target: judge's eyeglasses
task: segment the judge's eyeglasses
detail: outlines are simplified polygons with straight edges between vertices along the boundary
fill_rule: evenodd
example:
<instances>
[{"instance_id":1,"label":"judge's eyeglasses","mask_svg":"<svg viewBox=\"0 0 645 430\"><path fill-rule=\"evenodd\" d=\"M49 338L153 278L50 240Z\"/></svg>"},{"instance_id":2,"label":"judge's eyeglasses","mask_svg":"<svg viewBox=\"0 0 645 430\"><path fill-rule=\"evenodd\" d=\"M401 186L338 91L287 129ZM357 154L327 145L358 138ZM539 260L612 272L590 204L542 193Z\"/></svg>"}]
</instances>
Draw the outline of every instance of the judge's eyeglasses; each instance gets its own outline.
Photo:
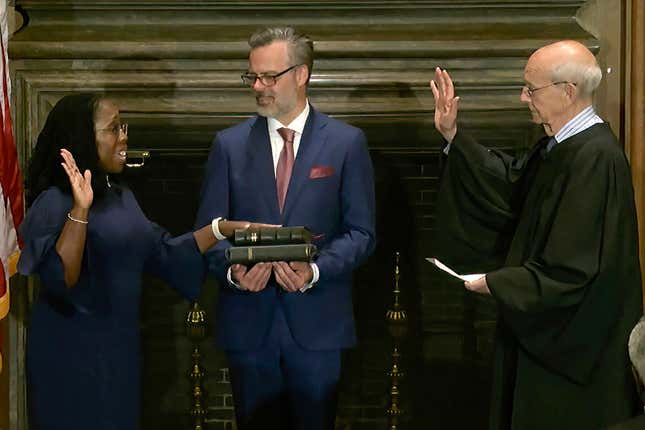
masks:
<instances>
[{"instance_id":1,"label":"judge's eyeglasses","mask_svg":"<svg viewBox=\"0 0 645 430\"><path fill-rule=\"evenodd\" d=\"M530 98L532 97L534 93L540 90L553 86L563 84L571 84L575 86L578 84L572 82L566 81L558 81L540 87L534 88L529 87L531 86L526 85L522 87L522 93L526 95Z\"/></svg>"}]
</instances>

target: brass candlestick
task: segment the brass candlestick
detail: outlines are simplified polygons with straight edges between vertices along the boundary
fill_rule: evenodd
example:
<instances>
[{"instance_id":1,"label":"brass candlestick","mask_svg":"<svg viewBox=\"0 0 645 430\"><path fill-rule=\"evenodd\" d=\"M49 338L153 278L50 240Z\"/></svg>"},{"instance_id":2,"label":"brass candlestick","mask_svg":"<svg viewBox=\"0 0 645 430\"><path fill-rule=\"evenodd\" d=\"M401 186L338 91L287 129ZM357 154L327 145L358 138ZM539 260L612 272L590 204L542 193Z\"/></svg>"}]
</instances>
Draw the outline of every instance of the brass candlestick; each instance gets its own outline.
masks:
<instances>
[{"instance_id":1,"label":"brass candlestick","mask_svg":"<svg viewBox=\"0 0 645 430\"><path fill-rule=\"evenodd\" d=\"M386 316L390 322L402 322L406 320L407 316L405 311L400 304L400 295L399 282L400 272L399 267L400 257L400 253L397 251L395 255L395 271L394 278L395 282L394 291L394 299L393 308L387 311Z\"/></svg>"},{"instance_id":2,"label":"brass candlestick","mask_svg":"<svg viewBox=\"0 0 645 430\"><path fill-rule=\"evenodd\" d=\"M201 356L199 349L199 343L206 337L206 324L205 320L206 316L205 311L201 309L198 303L194 302L191 310L187 313L186 324L186 331L188 338L193 342L192 361L192 367L189 373L189 377L191 382L192 400L192 405L190 411L193 424L193 430L203 430L206 411L204 401L205 395L202 384L205 374L200 362Z\"/></svg>"},{"instance_id":3,"label":"brass candlestick","mask_svg":"<svg viewBox=\"0 0 645 430\"><path fill-rule=\"evenodd\" d=\"M399 266L400 262L400 253L396 251L395 258L394 281L394 294L393 307L386 312L386 317L388 321L388 328L393 341L392 365L387 374L390 378L390 384L388 405L386 412L388 419L388 430L398 430L404 411L400 403L401 397L400 384L401 380L404 376L401 366L401 354L399 349L399 345L407 330L407 315L400 302L400 290L399 286L400 272Z\"/></svg>"},{"instance_id":4,"label":"brass candlestick","mask_svg":"<svg viewBox=\"0 0 645 430\"><path fill-rule=\"evenodd\" d=\"M400 419L404 412L400 405L400 398L399 381L404 376L404 372L401 371L399 362L400 356L397 345L395 343L392 355L392 366L390 370L387 374L391 377L390 386L390 396L388 409L386 410L388 417L388 428L391 430L397 430Z\"/></svg>"}]
</instances>

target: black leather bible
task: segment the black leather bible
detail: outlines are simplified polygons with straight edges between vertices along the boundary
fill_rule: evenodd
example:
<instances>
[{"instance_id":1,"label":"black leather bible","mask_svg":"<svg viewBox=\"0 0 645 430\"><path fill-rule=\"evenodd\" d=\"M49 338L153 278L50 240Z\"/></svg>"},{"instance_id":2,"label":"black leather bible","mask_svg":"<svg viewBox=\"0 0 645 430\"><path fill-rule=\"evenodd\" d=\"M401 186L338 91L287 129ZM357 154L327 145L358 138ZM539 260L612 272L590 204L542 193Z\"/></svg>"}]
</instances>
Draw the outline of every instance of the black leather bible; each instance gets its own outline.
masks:
<instances>
[{"instance_id":1,"label":"black leather bible","mask_svg":"<svg viewBox=\"0 0 645 430\"><path fill-rule=\"evenodd\" d=\"M250 265L260 262L283 261L289 262L292 261L301 261L310 262L315 257L317 250L315 245L308 243L303 243L299 244L270 245L258 246L237 246L226 249L225 254L226 259L232 264L237 264Z\"/></svg>"}]
</instances>

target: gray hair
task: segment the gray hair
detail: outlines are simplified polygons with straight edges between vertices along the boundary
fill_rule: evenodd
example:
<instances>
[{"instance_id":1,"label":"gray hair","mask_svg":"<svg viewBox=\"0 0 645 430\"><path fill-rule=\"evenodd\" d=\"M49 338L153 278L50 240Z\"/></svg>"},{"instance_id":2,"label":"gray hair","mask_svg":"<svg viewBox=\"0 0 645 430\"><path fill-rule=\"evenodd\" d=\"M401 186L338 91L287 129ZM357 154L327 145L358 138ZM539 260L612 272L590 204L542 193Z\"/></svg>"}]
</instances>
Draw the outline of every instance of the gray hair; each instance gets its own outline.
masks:
<instances>
[{"instance_id":1,"label":"gray hair","mask_svg":"<svg viewBox=\"0 0 645 430\"><path fill-rule=\"evenodd\" d=\"M568 61L554 66L551 72L551 76L552 82L568 82L575 83L581 95L587 97L591 97L593 93L598 86L602 78L602 72L596 61L592 64L575 61Z\"/></svg>"},{"instance_id":2,"label":"gray hair","mask_svg":"<svg viewBox=\"0 0 645 430\"><path fill-rule=\"evenodd\" d=\"M640 321L636 325L632 330L629 338L628 345L629 356L633 366L636 370L642 383L645 383L645 317L641 317Z\"/></svg>"},{"instance_id":3,"label":"gray hair","mask_svg":"<svg viewBox=\"0 0 645 430\"><path fill-rule=\"evenodd\" d=\"M267 27L256 31L250 36L248 43L251 50L261 47L269 45L274 42L281 41L287 42L289 47L289 58L293 66L302 64L307 65L310 78L313 68L314 47L312 39L305 35L298 33L293 27Z\"/></svg>"}]
</instances>

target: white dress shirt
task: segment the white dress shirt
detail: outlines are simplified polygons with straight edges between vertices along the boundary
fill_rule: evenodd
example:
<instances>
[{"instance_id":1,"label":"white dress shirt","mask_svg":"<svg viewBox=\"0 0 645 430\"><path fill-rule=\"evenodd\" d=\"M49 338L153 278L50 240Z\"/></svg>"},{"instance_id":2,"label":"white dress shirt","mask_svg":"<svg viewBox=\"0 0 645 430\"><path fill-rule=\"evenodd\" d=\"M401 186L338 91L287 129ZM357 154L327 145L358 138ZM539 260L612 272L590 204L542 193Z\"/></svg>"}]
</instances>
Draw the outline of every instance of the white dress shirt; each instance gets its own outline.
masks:
<instances>
[{"instance_id":1,"label":"white dress shirt","mask_svg":"<svg viewBox=\"0 0 645 430\"><path fill-rule=\"evenodd\" d=\"M592 106L590 105L569 121L555 134L554 138L547 146L547 152L551 150L555 145L577 134L598 123L603 123L603 121L595 112Z\"/></svg>"}]
</instances>

